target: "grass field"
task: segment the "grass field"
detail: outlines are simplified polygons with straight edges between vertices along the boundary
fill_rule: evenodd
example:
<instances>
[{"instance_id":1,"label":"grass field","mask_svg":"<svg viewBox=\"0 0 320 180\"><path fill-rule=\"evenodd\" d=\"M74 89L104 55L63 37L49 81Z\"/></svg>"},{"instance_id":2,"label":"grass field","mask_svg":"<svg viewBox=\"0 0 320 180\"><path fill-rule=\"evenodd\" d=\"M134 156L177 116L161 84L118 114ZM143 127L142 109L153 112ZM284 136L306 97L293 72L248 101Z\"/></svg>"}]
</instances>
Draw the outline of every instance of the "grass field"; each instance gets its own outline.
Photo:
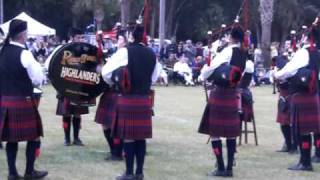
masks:
<instances>
[{"instance_id":1,"label":"grass field","mask_svg":"<svg viewBox=\"0 0 320 180\"><path fill-rule=\"evenodd\" d=\"M156 87L155 110L156 115L153 121L153 134L154 138L148 141L145 169L145 179L150 180L198 180L217 179L219 178L206 177L206 173L214 168L215 159L211 152L210 146L206 144L208 137L197 133L198 127L205 104L204 93L202 87L175 87ZM56 94L52 87L44 87L44 95L41 101L40 110L45 130L45 136L42 140L42 154L37 163L38 169L45 169L49 171L48 180L111 180L124 170L124 162L104 162L107 150L101 127L94 122L95 108L90 109L91 113L83 117L83 124L81 134L85 147L63 147L63 134L61 122L61 117L55 116L56 102ZM253 136L249 135L249 144L238 147L237 160L237 165L234 169L234 179L291 179L320 179L320 164L314 166L315 172L291 172L285 168L296 162L299 156L283 154L274 152L282 145L282 139L278 125L275 121L277 95L273 95L271 87L261 87L253 89L255 103L254 105L259 142L259 146L254 145ZM25 162L25 143L21 143L17 163L20 174L24 174ZM0 150L0 180L6 179L7 171L5 152Z\"/></svg>"}]
</instances>

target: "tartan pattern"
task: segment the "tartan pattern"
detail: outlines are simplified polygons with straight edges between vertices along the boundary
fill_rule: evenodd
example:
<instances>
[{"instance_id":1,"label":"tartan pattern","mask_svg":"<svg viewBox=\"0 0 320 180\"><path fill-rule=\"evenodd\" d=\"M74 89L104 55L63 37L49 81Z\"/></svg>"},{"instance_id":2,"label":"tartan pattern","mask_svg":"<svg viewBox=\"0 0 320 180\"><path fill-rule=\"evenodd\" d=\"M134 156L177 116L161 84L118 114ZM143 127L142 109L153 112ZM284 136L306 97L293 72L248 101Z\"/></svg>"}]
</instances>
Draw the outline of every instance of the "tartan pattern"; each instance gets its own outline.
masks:
<instances>
[{"instance_id":1,"label":"tartan pattern","mask_svg":"<svg viewBox=\"0 0 320 180\"><path fill-rule=\"evenodd\" d=\"M117 116L116 120L112 124L112 135L116 138L135 140L150 138L152 138L152 100L150 95L122 95L118 96L117 105Z\"/></svg>"},{"instance_id":2,"label":"tartan pattern","mask_svg":"<svg viewBox=\"0 0 320 180\"><path fill-rule=\"evenodd\" d=\"M225 137L229 138L232 137L236 137L240 135L240 116L239 112L240 108L240 94L237 89L233 88L228 88L216 87L210 92L210 97L203 114L201 122L199 128L199 133L207 134L213 137Z\"/></svg>"},{"instance_id":3,"label":"tartan pattern","mask_svg":"<svg viewBox=\"0 0 320 180\"><path fill-rule=\"evenodd\" d=\"M245 101L242 98L241 100L241 107L242 112L241 117L240 115L242 121L249 122L251 122L254 117L253 104L253 100L252 103L249 103ZM241 92L242 94L245 90L246 92L247 93L253 94L252 93L250 90L251 89L242 89Z\"/></svg>"},{"instance_id":4,"label":"tartan pattern","mask_svg":"<svg viewBox=\"0 0 320 180\"><path fill-rule=\"evenodd\" d=\"M64 97L65 98L59 98L58 101L56 113L57 115L68 116L73 115L77 115L88 114L89 112L89 111L88 107L84 106L74 105L72 105L70 100L69 99Z\"/></svg>"},{"instance_id":5,"label":"tartan pattern","mask_svg":"<svg viewBox=\"0 0 320 180\"><path fill-rule=\"evenodd\" d=\"M42 125L41 118L34 101L32 101L31 97L7 96L2 96L1 103L0 129L0 141L14 142L34 140L43 135L43 130Z\"/></svg>"},{"instance_id":6,"label":"tartan pattern","mask_svg":"<svg viewBox=\"0 0 320 180\"><path fill-rule=\"evenodd\" d=\"M95 122L102 125L106 128L111 128L111 125L113 121L115 121L116 116L117 98L118 94L113 92L104 92L100 99L99 104L97 108L95 119Z\"/></svg>"},{"instance_id":7,"label":"tartan pattern","mask_svg":"<svg viewBox=\"0 0 320 180\"><path fill-rule=\"evenodd\" d=\"M287 111L284 112L280 111L279 107L279 103L278 105L277 120L277 122L281 125L290 125L290 109L288 108ZM287 98L285 97L288 97L289 93L289 91L285 89L281 89L280 87L279 97L281 97L282 95L282 97L286 98L287 102L287 103L289 107L290 102L290 98Z\"/></svg>"},{"instance_id":8,"label":"tartan pattern","mask_svg":"<svg viewBox=\"0 0 320 180\"><path fill-rule=\"evenodd\" d=\"M296 93L291 96L290 115L290 120L293 127L296 133L302 134L311 133L311 132L316 133L320 133L320 113L319 96L318 94L304 93Z\"/></svg>"}]
</instances>

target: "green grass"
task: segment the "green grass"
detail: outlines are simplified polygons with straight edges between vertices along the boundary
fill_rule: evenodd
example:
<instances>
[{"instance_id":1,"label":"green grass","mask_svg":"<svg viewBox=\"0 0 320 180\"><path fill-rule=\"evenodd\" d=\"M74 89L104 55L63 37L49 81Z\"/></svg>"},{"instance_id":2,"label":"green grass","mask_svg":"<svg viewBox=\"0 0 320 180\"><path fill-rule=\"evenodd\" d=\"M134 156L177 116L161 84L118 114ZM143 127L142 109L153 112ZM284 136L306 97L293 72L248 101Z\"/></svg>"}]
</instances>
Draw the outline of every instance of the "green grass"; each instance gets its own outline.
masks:
<instances>
[{"instance_id":1,"label":"green grass","mask_svg":"<svg viewBox=\"0 0 320 180\"><path fill-rule=\"evenodd\" d=\"M206 173L213 169L215 160L211 152L210 145L206 144L208 137L197 133L198 127L205 104L204 93L202 87L175 87L156 87L155 110L156 115L153 121L153 134L154 138L148 141L145 169L145 177L149 180L205 180L218 178L206 177ZM52 87L45 87L40 107L40 112L42 116L45 132L45 136L42 140L42 154L37 163L38 169L45 169L49 171L48 180L112 180L118 174L123 172L124 162L105 162L104 158L108 150L100 126L94 122L95 108L90 109L91 114L83 116L83 121L81 135L83 142L87 145L83 147L64 147L61 117L55 115L56 105L56 94ZM298 156L283 154L274 152L282 145L282 139L279 127L275 120L277 95L273 95L271 87L253 88L255 104L254 106L259 140L259 146L253 145L253 136L249 134L249 144L238 147L237 160L237 165L234 169L235 179L320 179L320 164L314 166L315 172L292 172L285 169L290 165L298 160ZM21 143L17 163L19 171L23 175L25 166L25 143ZM0 180L5 179L7 175L5 152L0 150Z\"/></svg>"}]
</instances>

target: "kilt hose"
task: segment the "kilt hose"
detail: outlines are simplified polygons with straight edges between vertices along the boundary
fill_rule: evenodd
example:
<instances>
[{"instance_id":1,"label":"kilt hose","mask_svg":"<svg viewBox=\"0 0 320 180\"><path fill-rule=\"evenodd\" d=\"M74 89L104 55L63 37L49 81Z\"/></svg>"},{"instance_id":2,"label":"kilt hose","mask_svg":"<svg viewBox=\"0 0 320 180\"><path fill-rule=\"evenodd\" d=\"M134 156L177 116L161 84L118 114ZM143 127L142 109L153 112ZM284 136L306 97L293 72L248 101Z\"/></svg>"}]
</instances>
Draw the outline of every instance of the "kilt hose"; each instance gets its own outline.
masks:
<instances>
[{"instance_id":1,"label":"kilt hose","mask_svg":"<svg viewBox=\"0 0 320 180\"><path fill-rule=\"evenodd\" d=\"M150 95L119 95L117 101L116 120L112 124L112 136L116 138L131 140L137 140L149 138L152 138L152 99Z\"/></svg>"},{"instance_id":2,"label":"kilt hose","mask_svg":"<svg viewBox=\"0 0 320 180\"><path fill-rule=\"evenodd\" d=\"M34 102L31 97L7 96L2 96L1 101L1 105L0 128L0 141L14 142L25 141L32 141L38 138L43 135L43 129L40 115L37 109L35 100Z\"/></svg>"},{"instance_id":3,"label":"kilt hose","mask_svg":"<svg viewBox=\"0 0 320 180\"><path fill-rule=\"evenodd\" d=\"M287 108L284 112L280 110L280 106L278 101L277 121L280 125L290 125L290 110L291 109ZM289 107L290 104L289 91L285 89L281 89L280 87L279 97L280 99L280 97L285 98L287 102L287 106Z\"/></svg>"},{"instance_id":4,"label":"kilt hose","mask_svg":"<svg viewBox=\"0 0 320 180\"><path fill-rule=\"evenodd\" d=\"M254 117L253 105L252 92L251 93L250 89L241 89L241 105L242 111L241 116L240 116L242 121L249 122L251 122ZM250 96L247 96L248 95ZM250 99L247 99L248 98Z\"/></svg>"},{"instance_id":5,"label":"kilt hose","mask_svg":"<svg viewBox=\"0 0 320 180\"><path fill-rule=\"evenodd\" d=\"M240 116L239 112L240 108L240 95L239 91L235 88L230 88L216 87L211 91L209 100L205 108L199 128L198 132L200 133L207 134L213 137L222 137L231 138L236 137L240 135Z\"/></svg>"},{"instance_id":6,"label":"kilt hose","mask_svg":"<svg viewBox=\"0 0 320 180\"><path fill-rule=\"evenodd\" d=\"M58 98L58 102L57 106L56 115L67 116L75 115L79 116L83 114L88 114L89 112L89 111L88 107L84 106L77 105L73 105L69 99L64 97L62 98Z\"/></svg>"},{"instance_id":7,"label":"kilt hose","mask_svg":"<svg viewBox=\"0 0 320 180\"><path fill-rule=\"evenodd\" d=\"M105 128L110 129L111 127L112 122L115 121L116 117L117 101L118 94L113 92L107 91L109 92L104 92L100 99L97 109L95 117L95 122L104 126Z\"/></svg>"},{"instance_id":8,"label":"kilt hose","mask_svg":"<svg viewBox=\"0 0 320 180\"><path fill-rule=\"evenodd\" d=\"M290 121L295 132L299 134L300 135L312 133L320 133L320 113L319 96L318 94L304 93L296 93L291 96L290 115Z\"/></svg>"}]
</instances>

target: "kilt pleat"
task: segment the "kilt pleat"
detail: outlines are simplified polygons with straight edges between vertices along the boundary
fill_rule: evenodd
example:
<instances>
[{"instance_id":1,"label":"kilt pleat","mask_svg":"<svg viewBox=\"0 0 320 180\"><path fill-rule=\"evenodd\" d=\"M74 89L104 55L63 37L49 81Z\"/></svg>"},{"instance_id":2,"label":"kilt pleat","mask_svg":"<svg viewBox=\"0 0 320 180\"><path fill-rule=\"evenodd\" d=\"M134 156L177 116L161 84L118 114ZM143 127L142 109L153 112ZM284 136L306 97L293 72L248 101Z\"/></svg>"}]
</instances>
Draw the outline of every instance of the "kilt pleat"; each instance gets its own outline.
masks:
<instances>
[{"instance_id":1,"label":"kilt pleat","mask_svg":"<svg viewBox=\"0 0 320 180\"><path fill-rule=\"evenodd\" d=\"M300 94L295 94L291 96L290 115L290 122L294 128L296 132L300 134L311 133L311 132L316 133L320 133L320 112L319 95L317 94L302 93Z\"/></svg>"},{"instance_id":2,"label":"kilt pleat","mask_svg":"<svg viewBox=\"0 0 320 180\"><path fill-rule=\"evenodd\" d=\"M122 95L118 96L117 103L117 111L116 120L112 124L112 133L114 137L118 138L135 140L140 139L152 138L152 100L150 95Z\"/></svg>"},{"instance_id":3,"label":"kilt pleat","mask_svg":"<svg viewBox=\"0 0 320 180\"><path fill-rule=\"evenodd\" d=\"M282 112L280 109L279 103L278 105L277 120L277 122L281 125L290 125L290 110L288 107L286 111ZM288 98L289 95L289 91L284 89L280 89L279 98L281 97L286 98L286 100L289 107L290 104L290 98Z\"/></svg>"},{"instance_id":4,"label":"kilt pleat","mask_svg":"<svg viewBox=\"0 0 320 180\"><path fill-rule=\"evenodd\" d=\"M79 115L88 114L89 112L89 108L85 106L75 105L73 105L69 99L65 98L59 98L58 101L56 113L58 115L66 116L73 115Z\"/></svg>"},{"instance_id":5,"label":"kilt pleat","mask_svg":"<svg viewBox=\"0 0 320 180\"><path fill-rule=\"evenodd\" d=\"M43 135L43 131L41 119L40 115L37 109L37 104L30 97L6 96L2 96L1 103L0 129L0 141L14 142L34 140Z\"/></svg>"},{"instance_id":6,"label":"kilt pleat","mask_svg":"<svg viewBox=\"0 0 320 180\"><path fill-rule=\"evenodd\" d=\"M236 137L240 135L240 116L239 112L240 108L240 94L238 90L234 88L228 88L216 87L211 91L209 100L205 108L199 128L199 133L207 134L214 137Z\"/></svg>"},{"instance_id":7,"label":"kilt pleat","mask_svg":"<svg viewBox=\"0 0 320 180\"><path fill-rule=\"evenodd\" d=\"M117 100L118 94L113 92L105 92L101 97L98 105L95 118L95 122L102 125L106 128L111 128L112 122L115 121L116 117L117 104Z\"/></svg>"}]
</instances>

